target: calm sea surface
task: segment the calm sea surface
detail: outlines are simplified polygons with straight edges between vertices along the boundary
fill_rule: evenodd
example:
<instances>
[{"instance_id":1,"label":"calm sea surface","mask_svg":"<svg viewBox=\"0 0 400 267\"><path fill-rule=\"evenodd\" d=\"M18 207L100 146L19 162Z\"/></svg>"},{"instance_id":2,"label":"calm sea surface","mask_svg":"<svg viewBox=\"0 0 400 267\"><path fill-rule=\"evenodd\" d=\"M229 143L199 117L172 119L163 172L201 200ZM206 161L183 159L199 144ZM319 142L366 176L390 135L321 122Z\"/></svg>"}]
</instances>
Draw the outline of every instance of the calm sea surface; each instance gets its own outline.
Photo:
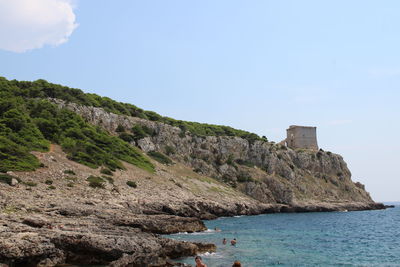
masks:
<instances>
[{"instance_id":1,"label":"calm sea surface","mask_svg":"<svg viewBox=\"0 0 400 267\"><path fill-rule=\"evenodd\" d=\"M217 253L202 255L204 262L210 267L230 267L235 260L240 260L245 267L285 266L400 266L400 206L395 208L375 211L365 211L349 212L273 214L227 218L222 218L211 221L205 221L206 226L210 229L219 228L220 232L210 230L201 233L168 235L168 237L181 240L209 242L217 244ZM238 241L236 247L230 245L229 241L235 237ZM193 258L179 260L194 265ZM228 240L228 244L222 245L222 240L225 236Z\"/></svg>"}]
</instances>

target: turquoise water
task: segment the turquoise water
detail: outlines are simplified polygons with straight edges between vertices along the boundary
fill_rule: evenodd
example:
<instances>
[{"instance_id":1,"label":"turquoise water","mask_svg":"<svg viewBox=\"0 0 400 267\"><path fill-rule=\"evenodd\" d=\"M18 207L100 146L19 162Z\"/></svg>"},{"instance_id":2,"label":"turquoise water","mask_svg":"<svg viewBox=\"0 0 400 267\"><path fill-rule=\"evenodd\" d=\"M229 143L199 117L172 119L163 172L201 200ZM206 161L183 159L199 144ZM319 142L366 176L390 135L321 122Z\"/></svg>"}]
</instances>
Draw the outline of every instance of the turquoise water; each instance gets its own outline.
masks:
<instances>
[{"instance_id":1,"label":"turquoise water","mask_svg":"<svg viewBox=\"0 0 400 267\"><path fill-rule=\"evenodd\" d=\"M280 266L400 266L400 206L392 209L373 211L316 213L269 214L265 215L222 218L211 221L205 221L206 226L210 229L219 228L220 232L210 230L201 233L169 235L174 239L215 243L217 247L216 253L202 255L204 262L210 267L229 267L236 260L240 260L243 266L249 267ZM230 246L229 241L235 237L238 241L236 247ZM179 260L194 265L193 258ZM228 245L221 245L224 237L228 239Z\"/></svg>"}]
</instances>

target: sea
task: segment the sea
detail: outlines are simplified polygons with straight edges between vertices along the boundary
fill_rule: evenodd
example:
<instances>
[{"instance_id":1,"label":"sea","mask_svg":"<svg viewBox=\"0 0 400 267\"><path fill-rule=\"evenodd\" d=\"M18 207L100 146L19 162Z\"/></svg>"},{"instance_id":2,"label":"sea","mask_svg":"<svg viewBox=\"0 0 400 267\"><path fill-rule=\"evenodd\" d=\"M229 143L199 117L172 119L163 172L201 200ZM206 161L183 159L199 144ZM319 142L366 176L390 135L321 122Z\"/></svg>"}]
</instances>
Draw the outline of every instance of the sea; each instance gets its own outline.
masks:
<instances>
[{"instance_id":1,"label":"sea","mask_svg":"<svg viewBox=\"0 0 400 267\"><path fill-rule=\"evenodd\" d=\"M201 254L203 261L209 267L231 267L234 261L239 260L243 267L292 266L400 266L400 203L389 203L397 206L384 210L337 212L288 213L267 214L254 216L228 217L205 221L208 231L196 233L178 233L167 237L179 240L213 243L217 245L217 252ZM178 259L179 262L195 265L194 257ZM231 246L230 242L235 237L237 241L236 246ZM226 245L221 244L224 237L229 241Z\"/></svg>"}]
</instances>

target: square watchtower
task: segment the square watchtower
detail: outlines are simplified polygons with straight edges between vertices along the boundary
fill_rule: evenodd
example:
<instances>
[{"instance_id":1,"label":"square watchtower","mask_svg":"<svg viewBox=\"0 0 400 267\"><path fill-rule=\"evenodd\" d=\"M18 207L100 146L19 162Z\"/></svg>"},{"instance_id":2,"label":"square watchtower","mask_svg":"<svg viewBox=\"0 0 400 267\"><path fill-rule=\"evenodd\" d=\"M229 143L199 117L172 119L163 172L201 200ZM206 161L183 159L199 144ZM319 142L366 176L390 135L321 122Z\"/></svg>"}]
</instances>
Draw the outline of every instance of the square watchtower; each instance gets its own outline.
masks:
<instances>
[{"instance_id":1,"label":"square watchtower","mask_svg":"<svg viewBox=\"0 0 400 267\"><path fill-rule=\"evenodd\" d=\"M291 125L287 130L287 132L286 145L292 149L301 148L309 149L318 150L317 138L316 135L316 127L304 126Z\"/></svg>"}]
</instances>

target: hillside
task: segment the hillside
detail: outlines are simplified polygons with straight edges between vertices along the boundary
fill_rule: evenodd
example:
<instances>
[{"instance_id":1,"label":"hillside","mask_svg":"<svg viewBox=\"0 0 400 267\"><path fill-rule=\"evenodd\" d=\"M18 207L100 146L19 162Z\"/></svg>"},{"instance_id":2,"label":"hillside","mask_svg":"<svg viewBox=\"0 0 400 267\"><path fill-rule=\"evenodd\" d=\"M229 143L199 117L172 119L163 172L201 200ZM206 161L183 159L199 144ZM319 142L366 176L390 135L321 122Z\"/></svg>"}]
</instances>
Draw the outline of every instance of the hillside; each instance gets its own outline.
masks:
<instances>
[{"instance_id":1,"label":"hillside","mask_svg":"<svg viewBox=\"0 0 400 267\"><path fill-rule=\"evenodd\" d=\"M341 156L330 152L299 149L295 150L270 142L264 137L229 127L181 121L163 117L158 114L82 91L48 83L43 80L32 82L9 81L0 77L0 221L0 262L44 266L53 266L59 263L111 264L111 266L126 266L131 263L135 266L167 266L167 259L215 249L212 244L197 244L168 240L156 234L206 230L200 219L211 219L221 216L247 215L274 212L354 210L383 208L382 204L373 202L363 185L352 181L349 169Z\"/></svg>"}]
</instances>

